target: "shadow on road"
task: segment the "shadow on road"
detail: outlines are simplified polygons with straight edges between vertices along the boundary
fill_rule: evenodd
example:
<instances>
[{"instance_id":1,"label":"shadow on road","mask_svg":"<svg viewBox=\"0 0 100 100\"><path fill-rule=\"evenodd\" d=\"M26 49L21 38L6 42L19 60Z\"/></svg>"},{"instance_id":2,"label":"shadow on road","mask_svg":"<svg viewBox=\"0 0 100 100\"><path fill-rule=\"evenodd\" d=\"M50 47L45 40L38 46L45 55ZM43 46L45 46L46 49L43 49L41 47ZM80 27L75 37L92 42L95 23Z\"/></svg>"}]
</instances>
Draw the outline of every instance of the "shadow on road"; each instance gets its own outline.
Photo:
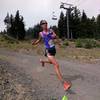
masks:
<instances>
[{"instance_id":1,"label":"shadow on road","mask_svg":"<svg viewBox=\"0 0 100 100\"><path fill-rule=\"evenodd\" d=\"M76 80L79 79L84 80L84 76L83 76L79 74L80 75L65 75L63 76L65 80L70 81L71 81L71 82Z\"/></svg>"}]
</instances>

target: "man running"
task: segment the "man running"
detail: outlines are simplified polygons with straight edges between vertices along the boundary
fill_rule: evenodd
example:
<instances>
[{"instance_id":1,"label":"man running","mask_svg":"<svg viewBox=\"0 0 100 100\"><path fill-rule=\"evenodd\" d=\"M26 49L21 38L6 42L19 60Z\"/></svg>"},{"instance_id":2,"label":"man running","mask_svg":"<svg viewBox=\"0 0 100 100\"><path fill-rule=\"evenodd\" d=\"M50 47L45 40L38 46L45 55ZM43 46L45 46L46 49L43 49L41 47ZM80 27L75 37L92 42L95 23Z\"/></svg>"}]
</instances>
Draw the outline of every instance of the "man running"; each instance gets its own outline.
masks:
<instances>
[{"instance_id":1,"label":"man running","mask_svg":"<svg viewBox=\"0 0 100 100\"><path fill-rule=\"evenodd\" d=\"M48 24L46 20L42 20L40 23L41 29L42 27L42 32L39 33L39 39L35 41L32 41L32 45L37 45L41 40L42 39L43 39L45 47L45 57L46 55L48 59L46 60L44 60L40 59L40 61L42 64L42 66L45 66L45 63L53 64L57 75L59 79L63 85L65 91L69 89L71 86L71 84L65 81L64 80L60 71L58 62L57 62L55 58L56 50L54 42L54 38L55 40L57 38L57 34L56 36L55 32L49 30L48 28Z\"/></svg>"}]
</instances>

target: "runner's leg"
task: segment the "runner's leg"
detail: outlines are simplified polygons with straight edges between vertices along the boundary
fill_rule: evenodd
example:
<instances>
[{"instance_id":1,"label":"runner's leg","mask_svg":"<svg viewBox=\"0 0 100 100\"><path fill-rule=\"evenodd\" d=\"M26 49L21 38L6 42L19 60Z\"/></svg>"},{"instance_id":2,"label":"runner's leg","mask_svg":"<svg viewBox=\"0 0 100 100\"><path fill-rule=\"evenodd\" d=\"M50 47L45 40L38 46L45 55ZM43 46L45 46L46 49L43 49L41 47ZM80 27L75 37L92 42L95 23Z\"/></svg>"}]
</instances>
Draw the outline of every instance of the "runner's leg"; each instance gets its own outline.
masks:
<instances>
[{"instance_id":1,"label":"runner's leg","mask_svg":"<svg viewBox=\"0 0 100 100\"><path fill-rule=\"evenodd\" d=\"M49 59L45 59L45 60L40 59L40 63L41 62L43 67L45 66L45 62L46 63L52 64L52 63Z\"/></svg>"},{"instance_id":2,"label":"runner's leg","mask_svg":"<svg viewBox=\"0 0 100 100\"><path fill-rule=\"evenodd\" d=\"M60 71L58 62L56 61L55 57L48 54L48 59L51 61L55 68L56 73L59 79L62 83L64 87L64 89L65 91L69 89L71 86L71 84L65 81L64 80Z\"/></svg>"},{"instance_id":3,"label":"runner's leg","mask_svg":"<svg viewBox=\"0 0 100 100\"><path fill-rule=\"evenodd\" d=\"M52 56L48 54L48 58L50 62L54 65L56 73L60 81L63 81L63 78L59 68L59 65L54 56Z\"/></svg>"}]
</instances>

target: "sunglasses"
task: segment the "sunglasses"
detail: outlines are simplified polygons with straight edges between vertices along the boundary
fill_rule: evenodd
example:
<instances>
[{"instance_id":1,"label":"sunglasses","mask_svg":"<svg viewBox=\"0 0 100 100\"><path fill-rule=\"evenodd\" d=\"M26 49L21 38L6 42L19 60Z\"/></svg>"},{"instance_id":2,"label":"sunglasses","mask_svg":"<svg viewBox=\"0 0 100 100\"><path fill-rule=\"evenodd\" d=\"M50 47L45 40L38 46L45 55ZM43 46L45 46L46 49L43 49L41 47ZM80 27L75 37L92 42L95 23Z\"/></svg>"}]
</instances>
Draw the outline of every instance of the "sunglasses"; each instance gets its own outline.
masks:
<instances>
[{"instance_id":1,"label":"sunglasses","mask_svg":"<svg viewBox=\"0 0 100 100\"><path fill-rule=\"evenodd\" d=\"M41 25L48 24L46 23L42 23Z\"/></svg>"}]
</instances>

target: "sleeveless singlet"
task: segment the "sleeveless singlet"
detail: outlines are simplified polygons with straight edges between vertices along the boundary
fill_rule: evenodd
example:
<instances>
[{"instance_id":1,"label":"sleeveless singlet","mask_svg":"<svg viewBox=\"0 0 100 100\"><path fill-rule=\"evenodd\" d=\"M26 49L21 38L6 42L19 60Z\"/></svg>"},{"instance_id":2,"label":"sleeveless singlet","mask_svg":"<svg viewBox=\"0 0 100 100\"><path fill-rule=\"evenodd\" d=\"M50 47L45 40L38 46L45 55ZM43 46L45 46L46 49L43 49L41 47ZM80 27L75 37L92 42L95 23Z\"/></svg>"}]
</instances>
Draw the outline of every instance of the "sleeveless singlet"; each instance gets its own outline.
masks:
<instances>
[{"instance_id":1,"label":"sleeveless singlet","mask_svg":"<svg viewBox=\"0 0 100 100\"><path fill-rule=\"evenodd\" d=\"M49 49L55 47L55 45L53 41L54 36L53 38L52 36L53 33L52 32L48 32L48 34L45 34L45 32L41 32L42 37L45 45L46 49Z\"/></svg>"}]
</instances>

